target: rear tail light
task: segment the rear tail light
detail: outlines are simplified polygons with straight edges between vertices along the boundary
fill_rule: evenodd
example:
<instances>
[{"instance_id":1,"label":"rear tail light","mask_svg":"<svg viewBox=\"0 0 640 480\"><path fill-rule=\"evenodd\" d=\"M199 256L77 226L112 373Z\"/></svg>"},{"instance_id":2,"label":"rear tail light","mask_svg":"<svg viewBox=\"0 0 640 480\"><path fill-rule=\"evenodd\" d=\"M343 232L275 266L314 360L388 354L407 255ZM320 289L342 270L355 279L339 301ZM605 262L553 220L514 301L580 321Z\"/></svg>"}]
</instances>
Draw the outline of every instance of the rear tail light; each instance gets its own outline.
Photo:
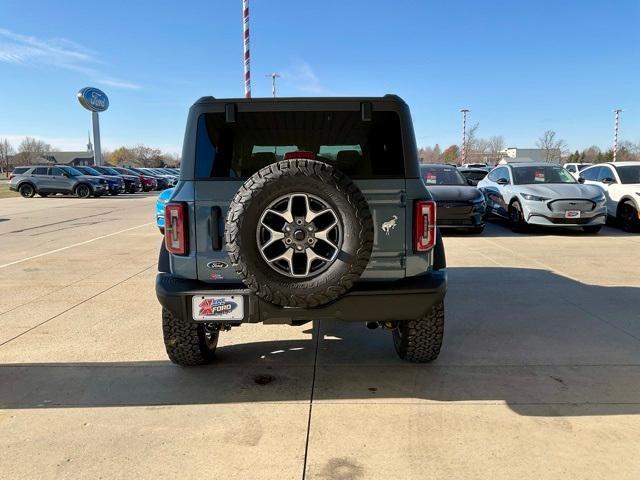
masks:
<instances>
[{"instance_id":1,"label":"rear tail light","mask_svg":"<svg viewBox=\"0 0 640 480\"><path fill-rule=\"evenodd\" d=\"M436 220L436 202L431 201L416 201L414 205L414 221L413 225L414 237L414 250L417 252L425 252L430 250L435 246Z\"/></svg>"},{"instance_id":2,"label":"rear tail light","mask_svg":"<svg viewBox=\"0 0 640 480\"><path fill-rule=\"evenodd\" d=\"M186 205L182 203L168 203L165 208L165 244L168 252L177 255L185 255L188 253L187 234L187 216Z\"/></svg>"}]
</instances>

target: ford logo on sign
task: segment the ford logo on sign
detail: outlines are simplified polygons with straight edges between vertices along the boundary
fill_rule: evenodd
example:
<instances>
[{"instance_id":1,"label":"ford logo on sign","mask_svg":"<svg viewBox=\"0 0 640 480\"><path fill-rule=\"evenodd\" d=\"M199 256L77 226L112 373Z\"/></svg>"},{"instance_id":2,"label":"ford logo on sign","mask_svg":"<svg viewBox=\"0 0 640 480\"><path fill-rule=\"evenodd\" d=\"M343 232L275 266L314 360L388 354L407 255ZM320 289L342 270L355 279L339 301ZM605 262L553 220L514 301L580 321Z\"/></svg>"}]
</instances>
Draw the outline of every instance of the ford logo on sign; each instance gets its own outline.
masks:
<instances>
[{"instance_id":1,"label":"ford logo on sign","mask_svg":"<svg viewBox=\"0 0 640 480\"><path fill-rule=\"evenodd\" d=\"M77 96L80 103L87 110L94 112L101 112L107 110L109 103L107 95L99 89L92 87L85 87L78 92Z\"/></svg>"}]
</instances>

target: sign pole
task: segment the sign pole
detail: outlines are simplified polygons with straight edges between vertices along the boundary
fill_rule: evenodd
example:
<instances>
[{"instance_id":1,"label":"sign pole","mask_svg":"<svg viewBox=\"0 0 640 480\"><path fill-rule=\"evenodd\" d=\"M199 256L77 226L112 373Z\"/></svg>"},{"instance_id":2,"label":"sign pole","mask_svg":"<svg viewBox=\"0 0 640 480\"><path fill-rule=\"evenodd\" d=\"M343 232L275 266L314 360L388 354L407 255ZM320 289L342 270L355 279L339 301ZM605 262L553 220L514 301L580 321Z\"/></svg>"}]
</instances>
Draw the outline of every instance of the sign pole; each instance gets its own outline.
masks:
<instances>
[{"instance_id":1,"label":"sign pole","mask_svg":"<svg viewBox=\"0 0 640 480\"><path fill-rule=\"evenodd\" d=\"M98 112L92 112L93 138L94 136L94 165L99 166L103 165L103 161L101 151L100 133L99 122L99 116Z\"/></svg>"}]
</instances>

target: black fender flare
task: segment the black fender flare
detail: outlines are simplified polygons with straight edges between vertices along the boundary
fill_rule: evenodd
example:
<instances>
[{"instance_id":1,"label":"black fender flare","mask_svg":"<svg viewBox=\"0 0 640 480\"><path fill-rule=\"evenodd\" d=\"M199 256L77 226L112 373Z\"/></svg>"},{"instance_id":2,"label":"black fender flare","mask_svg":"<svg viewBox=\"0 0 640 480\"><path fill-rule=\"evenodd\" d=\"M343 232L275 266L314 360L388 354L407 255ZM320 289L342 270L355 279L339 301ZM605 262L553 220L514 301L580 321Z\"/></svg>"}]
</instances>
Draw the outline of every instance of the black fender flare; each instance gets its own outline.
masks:
<instances>
[{"instance_id":1,"label":"black fender flare","mask_svg":"<svg viewBox=\"0 0 640 480\"><path fill-rule=\"evenodd\" d=\"M616 209L616 217L618 217L620 213L620 209L623 204L628 202L632 204L637 211L640 211L640 205L636 202L634 198L629 195L624 195L618 202Z\"/></svg>"},{"instance_id":2,"label":"black fender flare","mask_svg":"<svg viewBox=\"0 0 640 480\"><path fill-rule=\"evenodd\" d=\"M436 230L436 241L433 252L433 269L438 270L445 269L447 265L446 264L446 257L444 244L441 233L439 227Z\"/></svg>"}]
</instances>

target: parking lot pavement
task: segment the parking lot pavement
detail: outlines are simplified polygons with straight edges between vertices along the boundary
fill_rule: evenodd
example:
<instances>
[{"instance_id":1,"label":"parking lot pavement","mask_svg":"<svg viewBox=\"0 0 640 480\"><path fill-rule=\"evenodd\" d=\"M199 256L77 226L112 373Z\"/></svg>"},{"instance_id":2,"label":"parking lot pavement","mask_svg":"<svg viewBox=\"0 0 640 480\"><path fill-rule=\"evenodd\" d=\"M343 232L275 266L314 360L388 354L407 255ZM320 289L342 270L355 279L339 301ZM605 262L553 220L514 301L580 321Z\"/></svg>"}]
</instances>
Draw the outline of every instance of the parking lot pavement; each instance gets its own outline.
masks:
<instances>
[{"instance_id":1,"label":"parking lot pavement","mask_svg":"<svg viewBox=\"0 0 640 480\"><path fill-rule=\"evenodd\" d=\"M322 322L299 327L246 325L221 335L217 362L204 368L182 369L167 362L162 343L159 306L152 291L159 234L152 223L154 196L125 196L112 199L0 199L0 289L0 469L2 478L269 478L286 479L491 478L636 479L640 477L640 313L640 238L608 227L599 235L541 231L519 236L500 225L489 225L484 235L446 235L445 240L450 276L444 348L439 359L431 365L410 365L396 359L389 333L340 322Z\"/></svg>"}]
</instances>

